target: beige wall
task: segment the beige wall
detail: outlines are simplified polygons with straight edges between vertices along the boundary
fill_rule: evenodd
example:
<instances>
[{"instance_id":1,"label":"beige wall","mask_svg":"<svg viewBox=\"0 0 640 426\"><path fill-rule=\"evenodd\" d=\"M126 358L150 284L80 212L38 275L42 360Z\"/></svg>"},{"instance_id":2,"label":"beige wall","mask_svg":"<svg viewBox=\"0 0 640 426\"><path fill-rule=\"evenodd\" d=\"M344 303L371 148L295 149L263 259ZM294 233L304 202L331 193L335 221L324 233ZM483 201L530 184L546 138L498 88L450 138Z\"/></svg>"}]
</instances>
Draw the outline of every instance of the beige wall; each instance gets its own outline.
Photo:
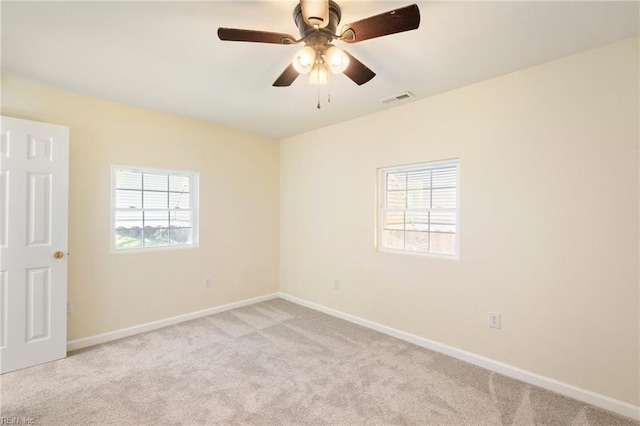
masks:
<instances>
[{"instance_id":1,"label":"beige wall","mask_svg":"<svg viewBox=\"0 0 640 426\"><path fill-rule=\"evenodd\" d=\"M43 87L15 80L2 79L2 114L10 116L70 126L69 249L69 298L73 303L73 313L68 318L68 339L73 340L278 291L279 205L279 146L277 141L208 124ZM144 253L114 254L110 253L110 168L112 164L195 171L200 173L200 245L198 249L169 250ZM205 290L202 279L211 276L214 288Z\"/></svg>"},{"instance_id":2,"label":"beige wall","mask_svg":"<svg viewBox=\"0 0 640 426\"><path fill-rule=\"evenodd\" d=\"M332 308L631 403L639 405L639 290L638 39L628 40L281 141L281 291ZM460 261L376 252L374 248L376 171L378 167L460 157ZM502 330L487 328L487 311L502 313ZM341 290L332 289L333 279L341 280Z\"/></svg>"}]
</instances>

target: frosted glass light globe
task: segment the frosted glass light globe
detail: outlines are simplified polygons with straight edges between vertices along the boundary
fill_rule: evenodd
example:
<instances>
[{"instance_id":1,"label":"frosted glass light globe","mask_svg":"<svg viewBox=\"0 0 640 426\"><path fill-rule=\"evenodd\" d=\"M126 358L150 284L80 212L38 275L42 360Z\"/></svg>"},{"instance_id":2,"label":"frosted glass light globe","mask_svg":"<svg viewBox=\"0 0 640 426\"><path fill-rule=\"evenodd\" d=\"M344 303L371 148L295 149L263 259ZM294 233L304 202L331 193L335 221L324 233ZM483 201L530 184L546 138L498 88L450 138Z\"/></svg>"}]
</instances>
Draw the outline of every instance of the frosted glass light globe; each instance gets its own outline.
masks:
<instances>
[{"instance_id":1,"label":"frosted glass light globe","mask_svg":"<svg viewBox=\"0 0 640 426\"><path fill-rule=\"evenodd\" d=\"M297 72L301 74L309 74L313 68L316 58L316 54L314 49L308 46L305 46L298 51L295 55L292 61L292 65Z\"/></svg>"},{"instance_id":2,"label":"frosted glass light globe","mask_svg":"<svg viewBox=\"0 0 640 426\"><path fill-rule=\"evenodd\" d=\"M326 65L317 60L309 75L309 83L314 84L328 84L328 76L329 72Z\"/></svg>"},{"instance_id":3,"label":"frosted glass light globe","mask_svg":"<svg viewBox=\"0 0 640 426\"><path fill-rule=\"evenodd\" d=\"M333 74L339 74L345 71L349 64L349 57L341 50L334 46L330 46L327 50L325 54L325 59L329 68Z\"/></svg>"}]
</instances>

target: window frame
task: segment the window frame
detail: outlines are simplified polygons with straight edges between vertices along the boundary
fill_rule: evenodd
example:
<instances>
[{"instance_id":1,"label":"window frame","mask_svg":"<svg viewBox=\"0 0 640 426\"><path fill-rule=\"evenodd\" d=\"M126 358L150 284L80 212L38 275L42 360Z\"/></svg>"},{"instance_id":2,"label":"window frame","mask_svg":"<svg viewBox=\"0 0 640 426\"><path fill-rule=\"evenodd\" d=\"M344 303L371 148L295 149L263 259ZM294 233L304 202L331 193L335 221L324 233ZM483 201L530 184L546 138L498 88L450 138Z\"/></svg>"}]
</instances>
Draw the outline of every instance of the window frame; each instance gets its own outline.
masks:
<instances>
[{"instance_id":1,"label":"window frame","mask_svg":"<svg viewBox=\"0 0 640 426\"><path fill-rule=\"evenodd\" d=\"M163 169L143 167L118 165L111 165L111 178L110 183L111 187L110 224L110 239L111 253L119 254L128 253L145 253L155 251L190 249L199 247L199 172L188 171L172 169ZM132 211L128 209L118 209L116 206L116 176L118 170L124 170L143 173L173 175L187 177L189 178L189 196L191 216L191 244L179 244L158 246L127 248L116 248L116 211ZM145 212L144 208L135 209L135 210ZM170 211L173 209L167 208L166 211ZM165 209L155 210L158 211L164 211Z\"/></svg>"},{"instance_id":2,"label":"window frame","mask_svg":"<svg viewBox=\"0 0 640 426\"><path fill-rule=\"evenodd\" d=\"M377 169L377 181L378 187L376 193L377 197L375 239L375 247L378 252L433 258L439 258L453 260L460 260L460 254L460 158L452 158L448 159L381 167ZM456 166L456 188L455 227L455 254L434 253L392 248L383 246L384 217L386 210L387 193L386 182L386 178L387 174L395 172L409 172L418 170L435 169L449 166Z\"/></svg>"}]
</instances>

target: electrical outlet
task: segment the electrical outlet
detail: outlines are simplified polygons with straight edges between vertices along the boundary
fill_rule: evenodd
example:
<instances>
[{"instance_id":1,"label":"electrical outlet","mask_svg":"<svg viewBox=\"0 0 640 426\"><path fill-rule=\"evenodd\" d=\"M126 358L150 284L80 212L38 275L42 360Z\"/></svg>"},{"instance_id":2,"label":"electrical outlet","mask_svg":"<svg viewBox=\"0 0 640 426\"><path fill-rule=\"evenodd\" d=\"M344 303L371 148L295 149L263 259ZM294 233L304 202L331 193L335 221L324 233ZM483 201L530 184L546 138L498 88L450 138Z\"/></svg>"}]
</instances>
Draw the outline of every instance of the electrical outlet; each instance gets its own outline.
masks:
<instances>
[{"instance_id":1,"label":"electrical outlet","mask_svg":"<svg viewBox=\"0 0 640 426\"><path fill-rule=\"evenodd\" d=\"M335 290L339 290L340 286L340 281L338 280L334 280L333 285L333 289Z\"/></svg>"},{"instance_id":2,"label":"electrical outlet","mask_svg":"<svg viewBox=\"0 0 640 426\"><path fill-rule=\"evenodd\" d=\"M68 315L72 313L73 307L73 306L71 301L67 301L67 313Z\"/></svg>"},{"instance_id":3,"label":"electrical outlet","mask_svg":"<svg viewBox=\"0 0 640 426\"><path fill-rule=\"evenodd\" d=\"M488 323L489 327L500 329L501 327L501 313L489 312L488 315Z\"/></svg>"},{"instance_id":4,"label":"electrical outlet","mask_svg":"<svg viewBox=\"0 0 640 426\"><path fill-rule=\"evenodd\" d=\"M205 288L211 288L212 286L212 281L210 277L208 277L204 279L204 284Z\"/></svg>"}]
</instances>

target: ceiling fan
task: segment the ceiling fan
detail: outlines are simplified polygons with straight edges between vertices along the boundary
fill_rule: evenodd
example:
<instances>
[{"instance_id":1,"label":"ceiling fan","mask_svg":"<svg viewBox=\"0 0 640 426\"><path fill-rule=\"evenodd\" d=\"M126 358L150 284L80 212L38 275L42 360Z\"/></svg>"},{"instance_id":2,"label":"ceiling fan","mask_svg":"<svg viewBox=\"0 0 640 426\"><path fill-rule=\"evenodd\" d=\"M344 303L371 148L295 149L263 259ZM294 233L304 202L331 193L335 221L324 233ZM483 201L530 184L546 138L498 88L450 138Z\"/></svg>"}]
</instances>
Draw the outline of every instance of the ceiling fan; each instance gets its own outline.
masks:
<instances>
[{"instance_id":1,"label":"ceiling fan","mask_svg":"<svg viewBox=\"0 0 640 426\"><path fill-rule=\"evenodd\" d=\"M354 43L374 38L416 29L420 23L420 12L416 4L393 10L366 18L343 26L340 33L336 33L341 17L341 8L333 0L300 0L293 13L293 17L300 34L299 40L290 34L231 28L218 28L218 37L222 40L267 43L288 45L302 43L306 45L296 53L291 63L274 82L272 86L281 87L290 86L300 74L308 74L310 84L327 84L330 72L337 74L342 73L357 84L361 85L371 80L376 74L349 53L338 48L331 43L335 40Z\"/></svg>"}]
</instances>

